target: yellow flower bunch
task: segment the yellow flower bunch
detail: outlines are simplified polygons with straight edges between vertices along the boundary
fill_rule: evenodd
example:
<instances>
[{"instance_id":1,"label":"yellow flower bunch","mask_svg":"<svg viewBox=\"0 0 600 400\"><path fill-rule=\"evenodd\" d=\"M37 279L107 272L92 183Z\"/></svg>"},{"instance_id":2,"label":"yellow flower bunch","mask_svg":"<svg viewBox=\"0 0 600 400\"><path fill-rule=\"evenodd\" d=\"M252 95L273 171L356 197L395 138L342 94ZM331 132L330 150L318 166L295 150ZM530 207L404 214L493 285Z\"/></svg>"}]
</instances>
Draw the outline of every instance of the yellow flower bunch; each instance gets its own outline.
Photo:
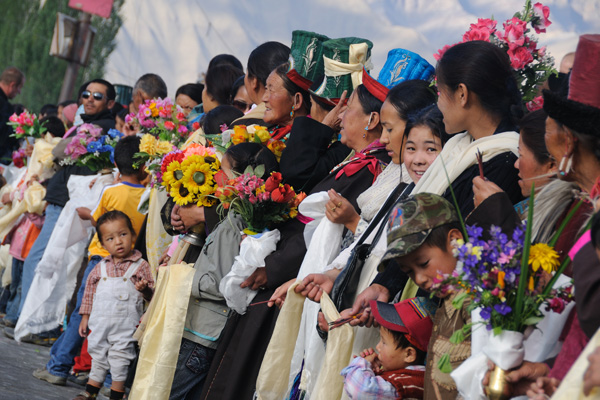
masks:
<instances>
[{"instance_id":1,"label":"yellow flower bunch","mask_svg":"<svg viewBox=\"0 0 600 400\"><path fill-rule=\"evenodd\" d=\"M176 161L171 162L163 176L163 184L167 187L176 204L183 206L195 202L199 206L210 206L214 204L216 199L206 197L214 193L217 186L213 176L220 170L220 164L218 158L208 155L205 156L196 154L190 154L180 164Z\"/></svg>"},{"instance_id":2,"label":"yellow flower bunch","mask_svg":"<svg viewBox=\"0 0 600 400\"><path fill-rule=\"evenodd\" d=\"M140 146L140 152L146 153L151 156L159 155L163 155L173 151L173 146L170 142L166 141L162 141L150 134L144 134L141 139Z\"/></svg>"},{"instance_id":3,"label":"yellow flower bunch","mask_svg":"<svg viewBox=\"0 0 600 400\"><path fill-rule=\"evenodd\" d=\"M559 265L559 257L557 252L551 247L547 244L543 243L538 243L531 246L529 256L529 263L532 267L533 271L537 271L540 267L548 273L552 273Z\"/></svg>"}]
</instances>

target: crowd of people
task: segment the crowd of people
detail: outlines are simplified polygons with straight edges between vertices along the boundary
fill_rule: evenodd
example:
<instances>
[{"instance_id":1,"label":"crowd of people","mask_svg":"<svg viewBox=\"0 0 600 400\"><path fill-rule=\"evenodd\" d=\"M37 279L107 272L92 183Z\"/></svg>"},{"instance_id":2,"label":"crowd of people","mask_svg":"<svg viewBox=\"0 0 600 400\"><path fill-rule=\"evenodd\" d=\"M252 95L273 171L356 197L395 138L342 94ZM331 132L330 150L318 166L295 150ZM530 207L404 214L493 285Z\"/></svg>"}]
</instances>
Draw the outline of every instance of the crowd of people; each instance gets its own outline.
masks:
<instances>
[{"instance_id":1,"label":"crowd of people","mask_svg":"<svg viewBox=\"0 0 600 400\"><path fill-rule=\"evenodd\" d=\"M538 87L544 106L527 112L515 69L505 49L488 41L465 41L446 49L434 67L416 52L393 48L375 80L370 61L372 41L354 37L334 39L312 32L294 31L291 48L279 42L265 42L252 51L245 66L233 55L222 54L211 59L203 82L179 86L173 100L184 121L182 151L200 144L219 160L220 169L230 181L249 172L301 193L297 214L271 226L278 239L261 258L251 250L271 234L251 232L244 216L219 204L218 195L209 205L185 204L150 182L148 164L135 162L148 132L134 117L154 100L168 98L163 78L149 72L135 82L130 104L119 104L113 84L99 77L81 85L76 100L43 107L38 116L46 130L42 138L16 140L8 118L27 109L27 105L10 105L26 83L22 70L8 66L0 76L0 156L2 160L0 224L2 285L0 304L5 335L16 340L51 347L48 363L31 373L55 386L71 381L85 387L77 399L97 398L102 393L112 399L329 399L472 398L489 394L496 367L492 355L476 365L480 350L474 323L485 312L472 307L465 294L477 289L465 285L448 292L439 290L440 279L465 271L459 245L477 246L474 237L502 231L506 244L526 222L534 243L551 243L560 261L572 261L561 273L574 285L574 307L567 307L558 321L545 309L555 335L540 327L537 341L549 343L534 357L524 341L524 357L504 375L503 395L548 398L566 388L589 393L600 385L600 315L596 301L600 295L600 218L595 213L600 192L600 35L582 35L577 50L564 58L560 72ZM115 169L106 171L66 162L68 148L83 126L96 126L108 140L117 139L113 155ZM271 139L286 144L280 153L260 139L220 144L229 128L263 126ZM236 281L226 280L238 264L251 264L254 271ZM488 264L496 295L513 276L501 276ZM229 297L232 291L247 300L240 310ZM478 365L467 378L457 370ZM18 163L14 155L21 151L26 162Z\"/></svg>"}]
</instances>

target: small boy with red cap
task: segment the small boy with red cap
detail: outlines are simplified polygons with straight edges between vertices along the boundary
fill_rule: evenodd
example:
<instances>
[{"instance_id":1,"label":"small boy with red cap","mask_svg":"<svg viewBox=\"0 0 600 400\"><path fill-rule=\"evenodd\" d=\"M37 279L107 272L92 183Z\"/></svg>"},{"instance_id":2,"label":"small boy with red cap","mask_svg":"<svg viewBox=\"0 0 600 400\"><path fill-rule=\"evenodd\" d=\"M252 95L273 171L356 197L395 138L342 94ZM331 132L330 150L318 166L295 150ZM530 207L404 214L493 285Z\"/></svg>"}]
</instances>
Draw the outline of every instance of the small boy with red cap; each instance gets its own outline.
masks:
<instances>
[{"instance_id":1,"label":"small boy with red cap","mask_svg":"<svg viewBox=\"0 0 600 400\"><path fill-rule=\"evenodd\" d=\"M419 297L405 300L395 304L371 301L371 311L375 319L380 324L380 340L376 347L377 353L372 348L364 350L359 357L354 358L350 365L342 370L341 374L345 377L344 388L349 397L353 399L419 399L423 398L426 353L433 326L431 317L436 311L436 303L426 298Z\"/></svg>"}]
</instances>

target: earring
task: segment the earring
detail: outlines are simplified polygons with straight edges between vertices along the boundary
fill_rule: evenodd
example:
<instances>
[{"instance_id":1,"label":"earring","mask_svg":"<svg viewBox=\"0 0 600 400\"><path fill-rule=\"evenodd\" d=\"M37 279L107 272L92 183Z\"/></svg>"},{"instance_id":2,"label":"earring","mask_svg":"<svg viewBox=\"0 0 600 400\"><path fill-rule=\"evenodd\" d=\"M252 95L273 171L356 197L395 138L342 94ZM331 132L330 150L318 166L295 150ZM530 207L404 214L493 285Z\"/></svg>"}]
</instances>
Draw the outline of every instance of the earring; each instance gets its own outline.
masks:
<instances>
[{"instance_id":1,"label":"earring","mask_svg":"<svg viewBox=\"0 0 600 400\"><path fill-rule=\"evenodd\" d=\"M561 160L560 165L559 163L558 171L561 176L565 176L571 171L572 167L572 156L567 157L565 154Z\"/></svg>"},{"instance_id":2,"label":"earring","mask_svg":"<svg viewBox=\"0 0 600 400\"><path fill-rule=\"evenodd\" d=\"M290 117L293 118L294 116L294 110L292 109L290 113Z\"/></svg>"},{"instance_id":3,"label":"earring","mask_svg":"<svg viewBox=\"0 0 600 400\"><path fill-rule=\"evenodd\" d=\"M364 139L366 139L366 134L363 134L362 137Z\"/></svg>"},{"instance_id":4,"label":"earring","mask_svg":"<svg viewBox=\"0 0 600 400\"><path fill-rule=\"evenodd\" d=\"M369 130L369 127L371 123L372 119L372 117L373 113L371 113L369 117L369 119L367 125L368 126L365 126L364 130L367 131ZM366 134L363 134L363 138L367 137L366 136Z\"/></svg>"}]
</instances>

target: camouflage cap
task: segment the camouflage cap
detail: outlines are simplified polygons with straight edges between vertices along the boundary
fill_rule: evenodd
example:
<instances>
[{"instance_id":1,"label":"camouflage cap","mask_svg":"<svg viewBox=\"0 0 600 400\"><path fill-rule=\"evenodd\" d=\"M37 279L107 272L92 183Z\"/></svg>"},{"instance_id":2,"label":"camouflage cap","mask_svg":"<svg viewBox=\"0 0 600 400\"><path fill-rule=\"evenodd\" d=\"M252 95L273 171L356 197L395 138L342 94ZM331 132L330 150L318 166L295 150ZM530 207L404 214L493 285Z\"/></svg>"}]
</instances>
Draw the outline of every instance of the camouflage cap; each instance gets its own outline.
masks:
<instances>
[{"instance_id":1,"label":"camouflage cap","mask_svg":"<svg viewBox=\"0 0 600 400\"><path fill-rule=\"evenodd\" d=\"M458 221L458 215L453 205L441 196L429 193L418 193L396 203L389 216L387 239L388 246L379 266L379 270L384 269L388 260L408 254L420 247L434 228L450 223Z\"/></svg>"}]
</instances>

